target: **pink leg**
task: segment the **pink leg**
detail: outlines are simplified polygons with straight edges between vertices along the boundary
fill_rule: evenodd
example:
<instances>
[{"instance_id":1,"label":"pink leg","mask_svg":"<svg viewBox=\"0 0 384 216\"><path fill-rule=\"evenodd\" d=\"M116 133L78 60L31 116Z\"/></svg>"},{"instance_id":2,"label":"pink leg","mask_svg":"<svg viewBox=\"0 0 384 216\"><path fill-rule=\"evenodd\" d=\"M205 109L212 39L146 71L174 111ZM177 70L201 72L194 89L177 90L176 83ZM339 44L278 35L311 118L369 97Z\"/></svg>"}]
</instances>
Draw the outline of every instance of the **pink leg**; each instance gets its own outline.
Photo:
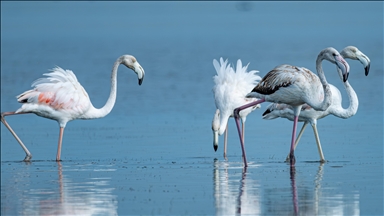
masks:
<instances>
[{"instance_id":1,"label":"pink leg","mask_svg":"<svg viewBox=\"0 0 384 216\"><path fill-rule=\"evenodd\" d=\"M247 163L245 149L243 140L241 134L243 133L240 131L240 127L239 118L237 118L235 117L236 124L238 131L238 132L240 139L242 151L242 154L244 163L244 167L247 167Z\"/></svg>"},{"instance_id":2,"label":"pink leg","mask_svg":"<svg viewBox=\"0 0 384 216\"><path fill-rule=\"evenodd\" d=\"M291 143L290 156L290 164L293 165L295 164L295 158L294 153L295 143L296 131L298 119L298 116L296 116L295 115L294 120L293 130Z\"/></svg>"},{"instance_id":3,"label":"pink leg","mask_svg":"<svg viewBox=\"0 0 384 216\"><path fill-rule=\"evenodd\" d=\"M236 123L237 128L240 140L242 149L244 164L244 166L247 167L247 162L246 157L244 144L243 140L242 133L240 130L240 126L239 119L240 117L239 112L244 109L254 106L260 103L265 102L265 99L261 99L256 101L255 101L237 108L234 111L234 116Z\"/></svg>"},{"instance_id":4,"label":"pink leg","mask_svg":"<svg viewBox=\"0 0 384 216\"><path fill-rule=\"evenodd\" d=\"M6 121L4 117L10 115L26 114L28 113L20 112L22 113L8 112L5 112L1 113L1 121L8 129L18 142L25 152L26 154L26 158L25 156L24 161L28 162L29 161L30 161L32 157L32 155L27 148L23 143L19 137L16 134L10 126Z\"/></svg>"},{"instance_id":5,"label":"pink leg","mask_svg":"<svg viewBox=\"0 0 384 216\"><path fill-rule=\"evenodd\" d=\"M56 161L60 161L61 151L62 141L64 129L63 127L60 127L59 139L58 143L58 147Z\"/></svg>"},{"instance_id":6,"label":"pink leg","mask_svg":"<svg viewBox=\"0 0 384 216\"><path fill-rule=\"evenodd\" d=\"M245 122L242 122L242 138L244 144L245 142L244 136L245 130Z\"/></svg>"}]
</instances>

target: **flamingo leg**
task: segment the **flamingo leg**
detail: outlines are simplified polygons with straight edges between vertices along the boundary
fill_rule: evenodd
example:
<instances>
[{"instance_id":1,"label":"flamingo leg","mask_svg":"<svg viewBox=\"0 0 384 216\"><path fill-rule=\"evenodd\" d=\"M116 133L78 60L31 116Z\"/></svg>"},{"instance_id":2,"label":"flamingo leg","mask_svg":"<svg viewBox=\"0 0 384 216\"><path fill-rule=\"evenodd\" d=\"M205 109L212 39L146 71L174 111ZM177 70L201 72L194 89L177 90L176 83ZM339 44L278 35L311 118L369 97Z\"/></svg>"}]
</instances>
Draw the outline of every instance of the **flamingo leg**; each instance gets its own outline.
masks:
<instances>
[{"instance_id":1,"label":"flamingo leg","mask_svg":"<svg viewBox=\"0 0 384 216\"><path fill-rule=\"evenodd\" d=\"M227 124L224 136L224 157L227 161L227 144L228 130L228 124Z\"/></svg>"},{"instance_id":2,"label":"flamingo leg","mask_svg":"<svg viewBox=\"0 0 384 216\"><path fill-rule=\"evenodd\" d=\"M247 163L245 149L243 140L241 134L243 133L240 131L240 127L239 118L235 117L236 125L238 130L238 134L240 138L240 141L242 150L242 154L244 163L244 167L247 167L248 166Z\"/></svg>"},{"instance_id":3,"label":"flamingo leg","mask_svg":"<svg viewBox=\"0 0 384 216\"><path fill-rule=\"evenodd\" d=\"M306 123L305 121L301 129L297 138L296 139L294 148L295 150L300 140L305 129L308 124L307 120ZM290 154L288 154L286 158L286 162L288 162L290 157Z\"/></svg>"},{"instance_id":4,"label":"flamingo leg","mask_svg":"<svg viewBox=\"0 0 384 216\"><path fill-rule=\"evenodd\" d=\"M300 106L295 106L293 107L293 111L295 115L294 119L293 120L293 129L292 134L291 147L291 151L289 153L289 159L291 166L295 165L296 161L295 154L295 140L296 136L297 122L299 121L299 117L302 105L298 105Z\"/></svg>"},{"instance_id":5,"label":"flamingo leg","mask_svg":"<svg viewBox=\"0 0 384 216\"><path fill-rule=\"evenodd\" d=\"M325 158L324 157L320 141L318 133L316 124L312 124L312 126L315 136L316 140L319 153L320 157L320 162L322 163L326 162Z\"/></svg>"},{"instance_id":6,"label":"flamingo leg","mask_svg":"<svg viewBox=\"0 0 384 216\"><path fill-rule=\"evenodd\" d=\"M244 105L239 107L234 110L234 117L235 119L238 132L242 149L244 164L245 167L247 167L247 162L246 157L244 144L243 140L242 133L240 130L240 125L239 121L240 117L239 112L244 109L254 106L261 103L265 102L265 98L258 100Z\"/></svg>"},{"instance_id":7,"label":"flamingo leg","mask_svg":"<svg viewBox=\"0 0 384 216\"><path fill-rule=\"evenodd\" d=\"M295 146L296 129L297 128L298 116L295 115L294 120L293 130L292 135L291 146L290 153L289 158L290 156L290 162L291 166L295 164L294 148Z\"/></svg>"},{"instance_id":8,"label":"flamingo leg","mask_svg":"<svg viewBox=\"0 0 384 216\"><path fill-rule=\"evenodd\" d=\"M26 156L23 161L28 162L31 160L32 156L32 155L27 148L23 143L19 137L17 135L6 121L5 118L5 116L11 115L26 114L28 114L23 112L18 113L12 112L4 112L2 113L1 114L1 121L8 129L18 142L25 152L26 154Z\"/></svg>"},{"instance_id":9,"label":"flamingo leg","mask_svg":"<svg viewBox=\"0 0 384 216\"><path fill-rule=\"evenodd\" d=\"M61 152L62 142L63 135L64 129L63 127L60 127L59 139L58 144L58 148L57 152L56 161L60 161Z\"/></svg>"},{"instance_id":10,"label":"flamingo leg","mask_svg":"<svg viewBox=\"0 0 384 216\"><path fill-rule=\"evenodd\" d=\"M245 122L242 122L242 123L241 127L242 125L241 130L242 128L241 134L241 138L242 138L244 143L245 143L244 136L245 131L244 133L245 129Z\"/></svg>"}]
</instances>

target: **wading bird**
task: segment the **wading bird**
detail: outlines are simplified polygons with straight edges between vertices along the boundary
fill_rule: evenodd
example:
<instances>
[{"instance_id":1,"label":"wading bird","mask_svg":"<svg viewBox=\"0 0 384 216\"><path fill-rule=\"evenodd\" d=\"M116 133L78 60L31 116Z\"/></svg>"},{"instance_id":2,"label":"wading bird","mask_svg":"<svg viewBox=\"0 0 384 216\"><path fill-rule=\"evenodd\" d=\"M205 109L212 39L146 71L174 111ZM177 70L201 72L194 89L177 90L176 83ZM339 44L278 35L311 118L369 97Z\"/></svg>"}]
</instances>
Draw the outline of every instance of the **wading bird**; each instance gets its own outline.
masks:
<instances>
[{"instance_id":1,"label":"wading bird","mask_svg":"<svg viewBox=\"0 0 384 216\"><path fill-rule=\"evenodd\" d=\"M318 76L306 68L293 66L284 64L276 67L266 74L263 78L246 97L253 98L260 98L260 100L255 101L237 108L234 110L234 116L238 130L243 154L244 166L247 166L244 144L241 138L241 131L239 125L239 112L244 109L261 103L267 101L277 103L283 103L291 105L294 111L294 122L291 142L290 159L290 165L295 165L294 147L298 117L303 104L307 103L316 110L325 110L331 105L331 91L323 71L321 64L323 60L327 60L336 65L342 70L344 83L348 79L349 66L348 64L336 49L330 47L321 51L318 56L316 62L316 68Z\"/></svg>"},{"instance_id":2,"label":"wading bird","mask_svg":"<svg viewBox=\"0 0 384 216\"><path fill-rule=\"evenodd\" d=\"M212 90L214 95L215 103L217 109L212 122L212 130L214 134L214 140L213 145L215 152L218 147L218 137L225 132L224 139L224 157L226 158L228 126L228 119L233 116L233 112L235 108L256 100L256 98L247 98L245 97L262 78L258 75L257 76L258 70L253 70L246 72L249 64L243 67L240 58L237 62L236 70L228 64L228 60L224 61L223 58L220 58L220 63L215 59L212 61L217 73L213 78L215 84ZM247 115L257 108L261 108L259 104L252 107L241 111L240 115L242 122L242 139L244 139L244 135L245 123Z\"/></svg>"},{"instance_id":3,"label":"wading bird","mask_svg":"<svg viewBox=\"0 0 384 216\"><path fill-rule=\"evenodd\" d=\"M54 120L58 122L60 128L58 146L56 161L60 161L63 132L67 122L77 119L92 119L101 118L110 113L116 101L117 83L117 70L119 65L122 64L133 70L137 74L139 86L141 85L145 74L143 69L134 56L128 55L123 55L117 59L113 66L111 77L111 88L109 97L106 103L102 108L98 109L93 106L87 93L77 79L75 75L72 71L63 69L59 67L53 68L50 73L44 73L46 77L38 79L32 83L33 89L27 91L17 96L17 101L23 104L18 110L11 112L5 112L1 113L1 120L14 136L24 150L26 154L24 161L31 161L32 155L27 148L5 120L4 116L32 113L42 117Z\"/></svg>"},{"instance_id":4,"label":"wading bird","mask_svg":"<svg viewBox=\"0 0 384 216\"><path fill-rule=\"evenodd\" d=\"M342 97L340 91L334 86L330 84L330 88L332 92L332 96L331 105L324 111L317 111L307 104L305 104L302 106L298 120L300 122L304 122L302 127L299 133L295 143L294 150L296 148L305 129L309 122L313 129L319 153L320 157L320 162L324 162L326 161L323 154L317 128L317 120L325 117L331 114L337 117L345 119L350 117L356 114L359 104L357 95L348 81L343 82L343 83L349 99L350 103L349 107L345 110L342 106ZM288 119L293 122L294 118L294 114L293 107L286 104L273 103L268 106L266 111L263 114L263 119L274 119L279 117ZM370 66L370 59L363 53L357 48L353 46L346 46L340 53L345 59L348 58L354 60L359 60L363 65L365 69L365 75L367 76L369 72ZM337 68L340 78L342 78L342 73L339 68ZM289 153L286 160L289 161Z\"/></svg>"}]
</instances>

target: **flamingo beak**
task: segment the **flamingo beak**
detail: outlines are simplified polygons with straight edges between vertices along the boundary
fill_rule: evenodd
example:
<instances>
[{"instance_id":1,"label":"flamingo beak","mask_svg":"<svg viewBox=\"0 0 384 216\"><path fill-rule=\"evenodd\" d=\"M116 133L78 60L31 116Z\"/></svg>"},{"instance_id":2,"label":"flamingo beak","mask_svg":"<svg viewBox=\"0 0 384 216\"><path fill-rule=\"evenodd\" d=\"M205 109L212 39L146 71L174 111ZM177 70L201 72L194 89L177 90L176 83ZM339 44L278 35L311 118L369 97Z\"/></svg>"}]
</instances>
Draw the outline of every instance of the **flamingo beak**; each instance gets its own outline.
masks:
<instances>
[{"instance_id":1,"label":"flamingo beak","mask_svg":"<svg viewBox=\"0 0 384 216\"><path fill-rule=\"evenodd\" d=\"M135 72L137 73L138 77L138 84L141 85L144 79L145 74L144 69L140 66L142 65L137 64L135 68Z\"/></svg>"},{"instance_id":2,"label":"flamingo beak","mask_svg":"<svg viewBox=\"0 0 384 216\"><path fill-rule=\"evenodd\" d=\"M370 63L369 65L365 67L365 75L368 76L370 67Z\"/></svg>"},{"instance_id":3,"label":"flamingo beak","mask_svg":"<svg viewBox=\"0 0 384 216\"><path fill-rule=\"evenodd\" d=\"M141 85L143 81L143 78L139 79L141 78L138 79L138 84Z\"/></svg>"},{"instance_id":4,"label":"flamingo beak","mask_svg":"<svg viewBox=\"0 0 384 216\"><path fill-rule=\"evenodd\" d=\"M361 52L360 52L358 56L358 60L363 64L365 71L365 75L368 76L370 68L370 59L365 55Z\"/></svg>"},{"instance_id":5,"label":"flamingo beak","mask_svg":"<svg viewBox=\"0 0 384 216\"><path fill-rule=\"evenodd\" d=\"M350 69L349 65L342 56L338 55L340 56L336 56L336 64L338 68L342 71L343 79L343 80L345 83L348 79L349 73L349 69Z\"/></svg>"},{"instance_id":6,"label":"flamingo beak","mask_svg":"<svg viewBox=\"0 0 384 216\"><path fill-rule=\"evenodd\" d=\"M218 145L219 135L217 130L214 130L213 133L214 134L213 145L214 151L216 152L218 148Z\"/></svg>"}]
</instances>

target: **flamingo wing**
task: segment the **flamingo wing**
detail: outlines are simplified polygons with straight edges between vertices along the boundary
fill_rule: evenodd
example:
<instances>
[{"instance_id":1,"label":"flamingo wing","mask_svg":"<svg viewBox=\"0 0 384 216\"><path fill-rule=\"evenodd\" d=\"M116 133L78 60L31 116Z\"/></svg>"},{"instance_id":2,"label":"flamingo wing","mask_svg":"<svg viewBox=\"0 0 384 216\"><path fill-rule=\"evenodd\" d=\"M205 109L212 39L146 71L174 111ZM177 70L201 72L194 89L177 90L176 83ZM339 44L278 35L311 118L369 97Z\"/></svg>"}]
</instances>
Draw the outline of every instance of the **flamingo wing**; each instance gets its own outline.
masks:
<instances>
[{"instance_id":1,"label":"flamingo wing","mask_svg":"<svg viewBox=\"0 0 384 216\"><path fill-rule=\"evenodd\" d=\"M87 110L91 103L88 95L82 86L78 81L74 73L70 70L65 70L59 67L54 67L50 73L42 74L47 77L40 78L33 82L32 85L33 89L25 92L17 96L18 102L23 103L43 105L49 106L51 108L57 110L61 110L74 111L79 114L83 113Z\"/></svg>"},{"instance_id":2,"label":"flamingo wing","mask_svg":"<svg viewBox=\"0 0 384 216\"><path fill-rule=\"evenodd\" d=\"M308 69L303 67L300 67L284 64L276 67L266 74L263 78L259 83L251 92L256 92L264 95L268 95L272 94L282 87L286 87L292 85L303 77L307 79L319 79L316 75Z\"/></svg>"}]
</instances>

